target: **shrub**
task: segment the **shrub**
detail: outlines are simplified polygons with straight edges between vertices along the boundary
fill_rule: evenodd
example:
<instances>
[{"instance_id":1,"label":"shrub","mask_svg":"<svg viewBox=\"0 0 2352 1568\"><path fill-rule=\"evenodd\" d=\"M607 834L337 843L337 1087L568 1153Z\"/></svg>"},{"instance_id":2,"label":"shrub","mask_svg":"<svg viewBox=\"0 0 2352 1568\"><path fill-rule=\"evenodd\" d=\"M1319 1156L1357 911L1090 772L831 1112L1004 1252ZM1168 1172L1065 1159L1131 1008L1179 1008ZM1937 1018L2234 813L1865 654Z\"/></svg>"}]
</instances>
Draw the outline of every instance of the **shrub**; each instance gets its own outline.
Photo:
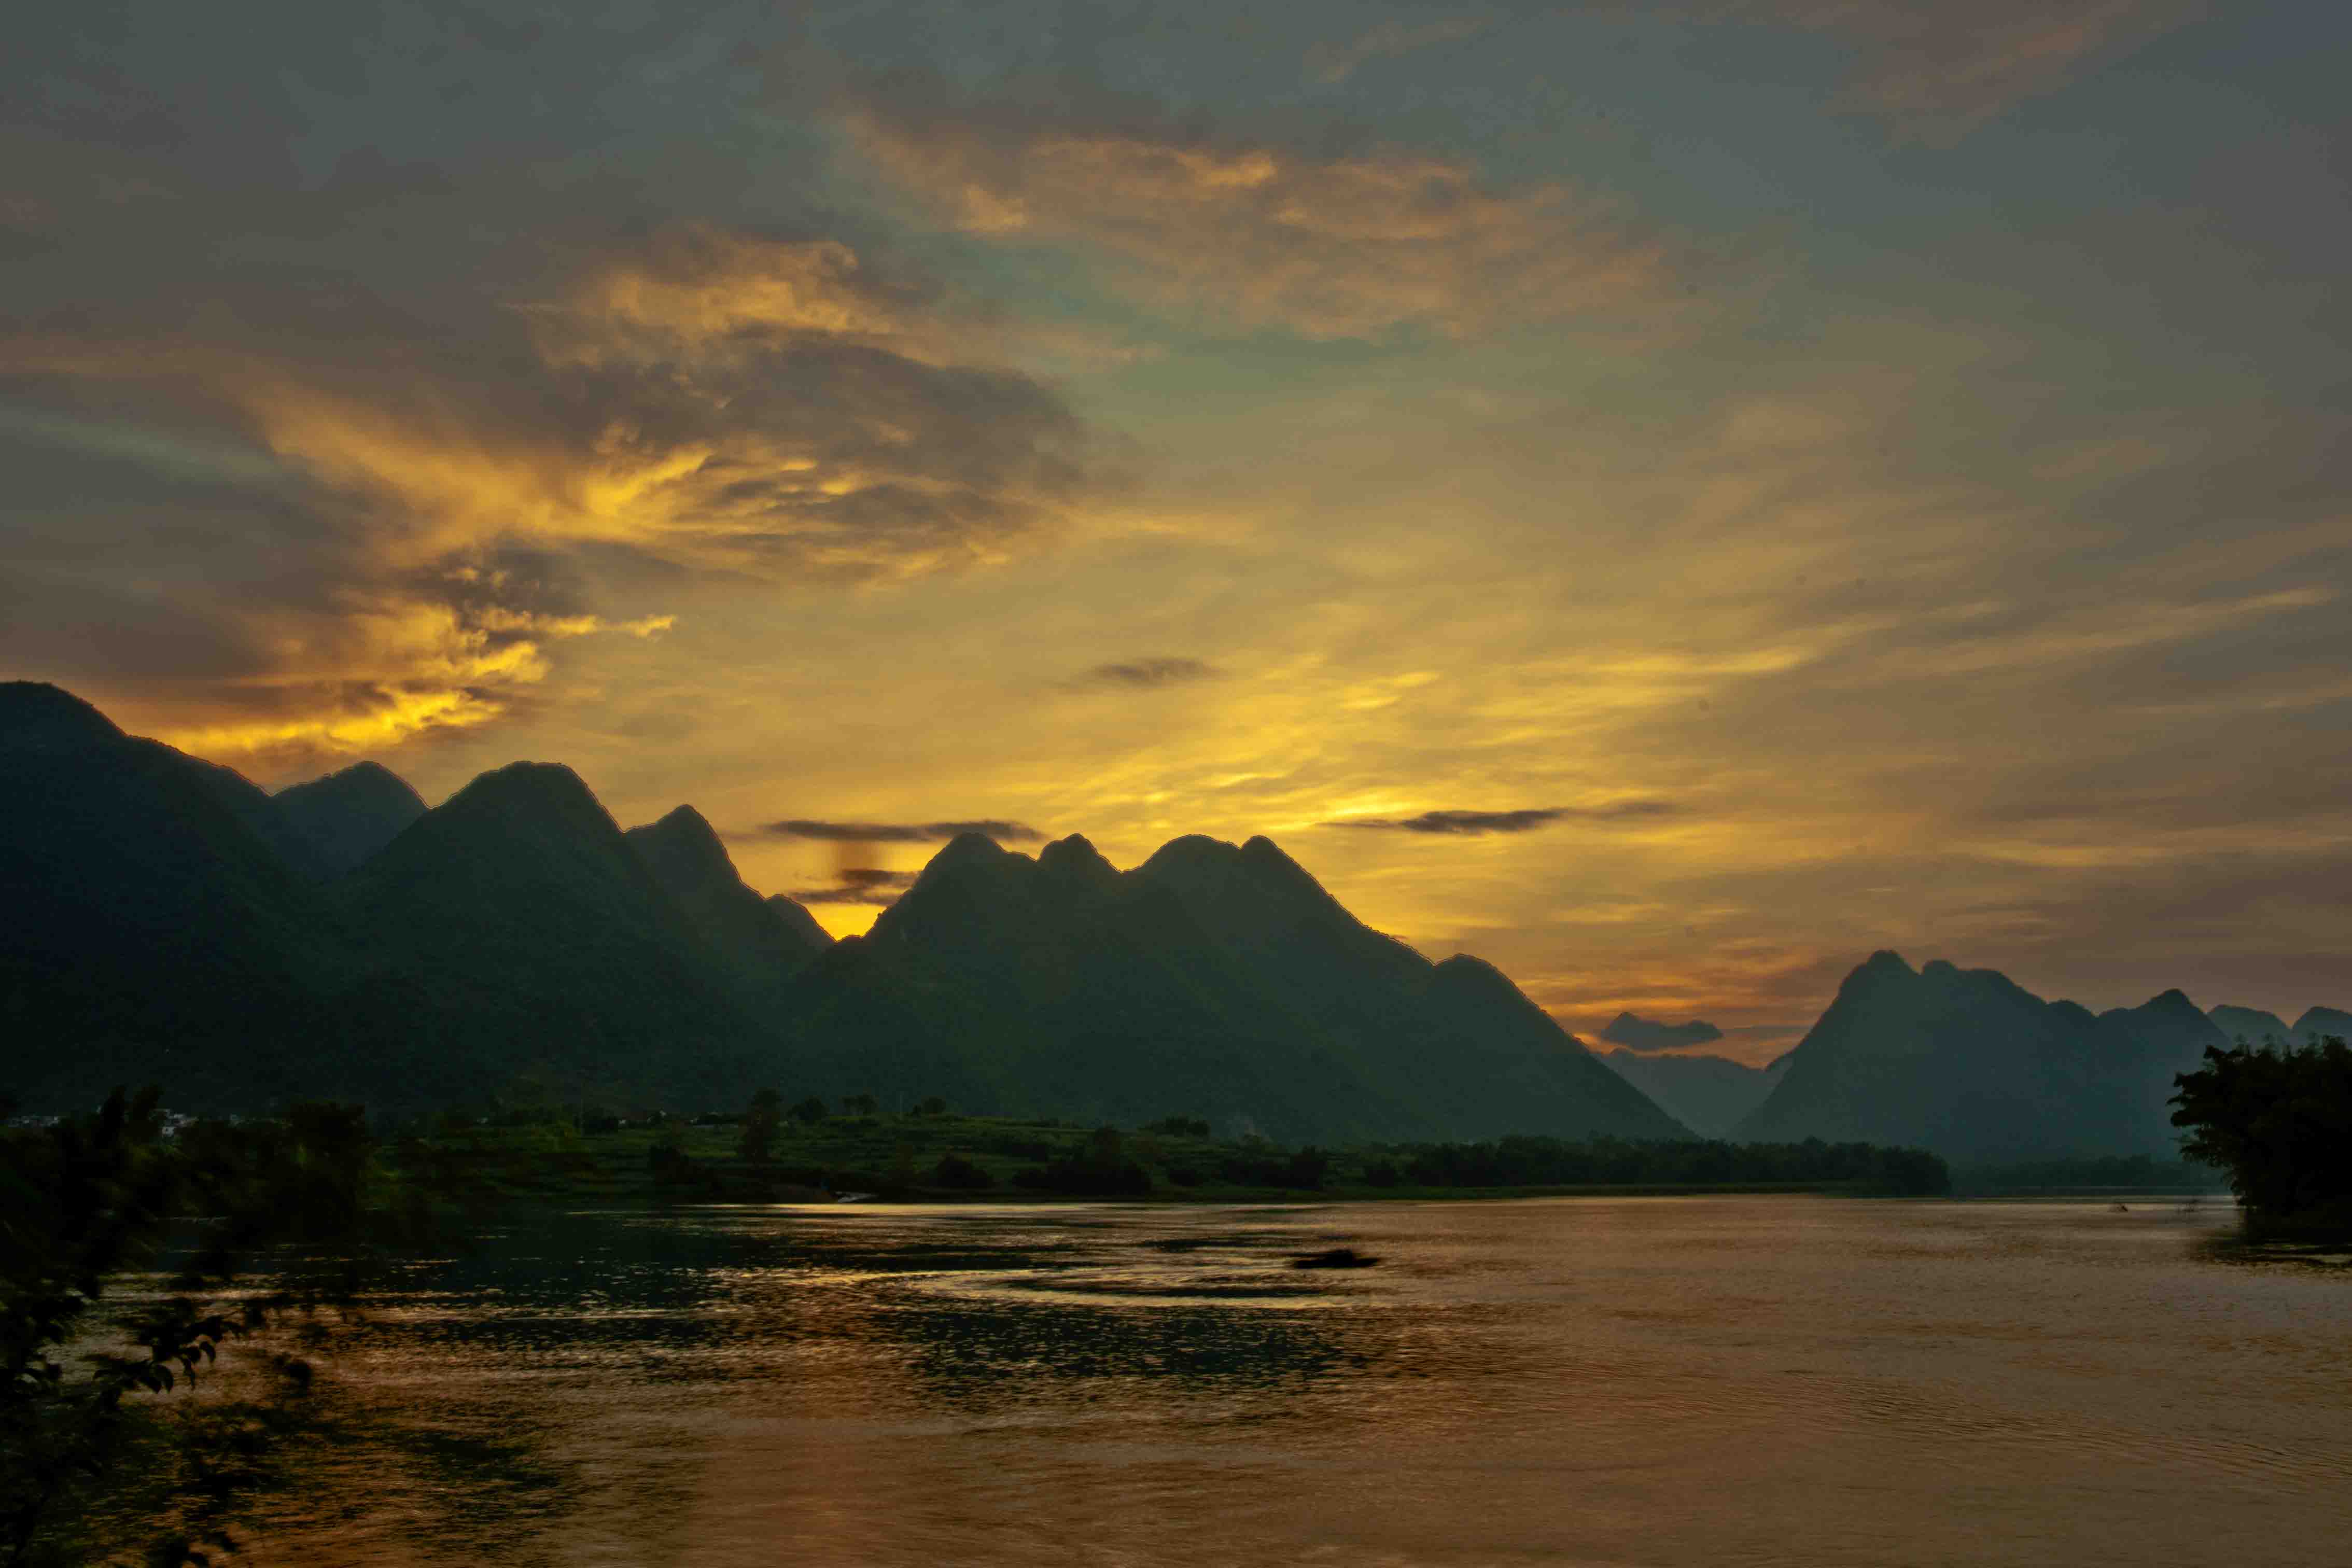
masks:
<instances>
[{"instance_id":1,"label":"shrub","mask_svg":"<svg viewBox=\"0 0 2352 1568\"><path fill-rule=\"evenodd\" d=\"M996 1185L995 1179L985 1170L961 1156L950 1152L941 1156L930 1173L931 1185L959 1191L977 1191L992 1189Z\"/></svg>"}]
</instances>

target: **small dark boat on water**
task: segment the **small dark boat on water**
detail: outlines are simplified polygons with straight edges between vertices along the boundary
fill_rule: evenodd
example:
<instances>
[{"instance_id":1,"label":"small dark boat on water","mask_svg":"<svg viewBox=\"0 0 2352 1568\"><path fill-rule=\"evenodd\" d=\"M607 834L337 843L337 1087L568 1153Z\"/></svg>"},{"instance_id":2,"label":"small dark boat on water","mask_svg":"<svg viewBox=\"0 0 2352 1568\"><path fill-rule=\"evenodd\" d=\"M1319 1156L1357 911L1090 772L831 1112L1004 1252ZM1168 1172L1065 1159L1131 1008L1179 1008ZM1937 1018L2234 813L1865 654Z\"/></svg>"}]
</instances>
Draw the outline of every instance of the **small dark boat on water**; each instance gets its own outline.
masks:
<instances>
[{"instance_id":1,"label":"small dark boat on water","mask_svg":"<svg viewBox=\"0 0 2352 1568\"><path fill-rule=\"evenodd\" d=\"M1349 1247L1338 1247L1318 1253L1296 1257L1290 1265L1295 1268L1359 1268L1375 1266L1381 1260L1376 1257L1361 1254Z\"/></svg>"}]
</instances>

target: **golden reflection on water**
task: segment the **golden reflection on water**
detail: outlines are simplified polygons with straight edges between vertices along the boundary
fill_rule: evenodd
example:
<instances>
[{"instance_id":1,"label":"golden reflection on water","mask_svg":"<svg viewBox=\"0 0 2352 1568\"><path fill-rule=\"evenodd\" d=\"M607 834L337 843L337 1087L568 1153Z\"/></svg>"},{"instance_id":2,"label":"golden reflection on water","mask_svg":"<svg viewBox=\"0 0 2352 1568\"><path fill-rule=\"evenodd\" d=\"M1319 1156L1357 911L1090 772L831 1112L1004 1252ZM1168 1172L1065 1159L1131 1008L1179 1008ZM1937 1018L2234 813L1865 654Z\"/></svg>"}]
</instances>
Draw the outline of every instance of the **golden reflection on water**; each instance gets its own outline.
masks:
<instances>
[{"instance_id":1,"label":"golden reflection on water","mask_svg":"<svg viewBox=\"0 0 2352 1568\"><path fill-rule=\"evenodd\" d=\"M937 1563L2342 1564L2352 1561L2352 1274L2215 1252L2221 1210L1730 1197L1275 1207L713 1208L551 1217L390 1291L334 1361L319 1401L336 1436L309 1446L248 1549L261 1565ZM1290 1258L1342 1242L1384 1258L1371 1270L1297 1271Z\"/></svg>"}]
</instances>

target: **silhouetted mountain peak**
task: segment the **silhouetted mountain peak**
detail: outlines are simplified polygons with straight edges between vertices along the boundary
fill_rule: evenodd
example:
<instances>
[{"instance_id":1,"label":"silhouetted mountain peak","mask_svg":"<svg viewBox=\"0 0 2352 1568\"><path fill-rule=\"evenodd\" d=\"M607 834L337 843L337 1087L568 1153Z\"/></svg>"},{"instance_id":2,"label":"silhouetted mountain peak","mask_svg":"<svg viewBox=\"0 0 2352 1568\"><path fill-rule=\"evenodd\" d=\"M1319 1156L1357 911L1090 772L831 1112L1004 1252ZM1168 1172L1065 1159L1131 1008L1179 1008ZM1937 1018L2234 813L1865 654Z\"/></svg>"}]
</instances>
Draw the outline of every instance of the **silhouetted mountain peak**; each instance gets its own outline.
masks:
<instances>
[{"instance_id":1,"label":"silhouetted mountain peak","mask_svg":"<svg viewBox=\"0 0 2352 1568\"><path fill-rule=\"evenodd\" d=\"M783 921L789 931L809 947L812 952L820 952L835 944L835 940L815 919L806 907L786 895L775 894L767 896L766 902Z\"/></svg>"},{"instance_id":2,"label":"silhouetted mountain peak","mask_svg":"<svg viewBox=\"0 0 2352 1568\"><path fill-rule=\"evenodd\" d=\"M1841 984L1839 994L1841 999L1882 991L1917 981L1922 977L1896 952L1881 949L1850 972Z\"/></svg>"},{"instance_id":3,"label":"silhouetted mountain peak","mask_svg":"<svg viewBox=\"0 0 2352 1568\"><path fill-rule=\"evenodd\" d=\"M2098 1020L2137 1024L2163 1024L2189 1026L2200 1030L2216 1026L2213 1021L2179 989L2173 987L2136 1006L2112 1008L2096 1015ZM2052 1005L2063 1009L2074 1009L2074 1004L2061 1002Z\"/></svg>"},{"instance_id":4,"label":"silhouetted mountain peak","mask_svg":"<svg viewBox=\"0 0 2352 1568\"><path fill-rule=\"evenodd\" d=\"M583 803L594 804L593 795L575 772L564 764L520 761L480 773L446 804L452 806L459 804L573 808Z\"/></svg>"},{"instance_id":5,"label":"silhouetted mountain peak","mask_svg":"<svg viewBox=\"0 0 2352 1568\"><path fill-rule=\"evenodd\" d=\"M1234 844L1195 833L1169 840L1128 875L1138 883L1166 889L1200 912L1222 909L1229 893L1244 876L1241 851Z\"/></svg>"},{"instance_id":6,"label":"silhouetted mountain peak","mask_svg":"<svg viewBox=\"0 0 2352 1568\"><path fill-rule=\"evenodd\" d=\"M519 761L480 774L426 817L446 833L495 825L508 830L525 825L559 827L574 836L595 839L621 837L621 828L574 771L562 764Z\"/></svg>"},{"instance_id":7,"label":"silhouetted mountain peak","mask_svg":"<svg viewBox=\"0 0 2352 1568\"><path fill-rule=\"evenodd\" d=\"M395 773L373 760L364 760L299 784L290 785L278 792L278 798L329 787L342 791L362 792L415 800L420 809L425 808L422 797Z\"/></svg>"},{"instance_id":8,"label":"silhouetted mountain peak","mask_svg":"<svg viewBox=\"0 0 2352 1568\"><path fill-rule=\"evenodd\" d=\"M1202 834L1189 834L1163 843L1137 870L1150 879L1165 879L1213 872L1230 872L1238 863L1240 852L1236 845Z\"/></svg>"},{"instance_id":9,"label":"silhouetted mountain peak","mask_svg":"<svg viewBox=\"0 0 2352 1568\"><path fill-rule=\"evenodd\" d=\"M1084 836L1075 834L1045 845L1036 858L1040 871L1056 881L1091 891L1107 891L1118 883L1118 871Z\"/></svg>"},{"instance_id":10,"label":"silhouetted mountain peak","mask_svg":"<svg viewBox=\"0 0 2352 1568\"><path fill-rule=\"evenodd\" d=\"M1478 985L1493 988L1508 987L1516 993L1517 987L1496 966L1472 954L1458 952L1434 965L1434 972L1458 984Z\"/></svg>"},{"instance_id":11,"label":"silhouetted mountain peak","mask_svg":"<svg viewBox=\"0 0 2352 1568\"><path fill-rule=\"evenodd\" d=\"M2293 1026L2293 1035L2298 1041L2306 1041L2321 1037L2334 1037L2352 1039L2352 1014L2332 1006L2315 1005L2306 1009Z\"/></svg>"},{"instance_id":12,"label":"silhouetted mountain peak","mask_svg":"<svg viewBox=\"0 0 2352 1568\"><path fill-rule=\"evenodd\" d=\"M288 827L309 846L315 874L331 878L353 870L427 812L425 803L405 781L374 762L362 762L309 782L284 789L271 798Z\"/></svg>"},{"instance_id":13,"label":"silhouetted mountain peak","mask_svg":"<svg viewBox=\"0 0 2352 1568\"><path fill-rule=\"evenodd\" d=\"M925 868L927 872L934 868L952 868L967 865L994 865L1015 858L1013 853L1005 849L988 835L974 830L957 834L933 858Z\"/></svg>"},{"instance_id":14,"label":"silhouetted mountain peak","mask_svg":"<svg viewBox=\"0 0 2352 1568\"><path fill-rule=\"evenodd\" d=\"M1352 927L1358 923L1310 874L1265 837L1256 835L1240 846L1202 835L1186 835L1166 843L1132 873L1141 881L1168 887L1202 910L1233 913L1235 896L1251 905L1286 910L1288 919L1310 911L1332 917Z\"/></svg>"},{"instance_id":15,"label":"silhouetted mountain peak","mask_svg":"<svg viewBox=\"0 0 2352 1568\"><path fill-rule=\"evenodd\" d=\"M743 882L718 832L691 805L680 805L652 824L632 827L624 836L629 849L707 942L754 993L765 992L802 968L832 942L802 905L782 896L765 900Z\"/></svg>"},{"instance_id":16,"label":"silhouetted mountain peak","mask_svg":"<svg viewBox=\"0 0 2352 1568\"><path fill-rule=\"evenodd\" d=\"M1239 852L1239 862L1261 887L1286 894L1295 899L1308 899L1339 908L1321 884L1307 871L1267 837L1256 835L1244 842Z\"/></svg>"},{"instance_id":17,"label":"silhouetted mountain peak","mask_svg":"<svg viewBox=\"0 0 2352 1568\"><path fill-rule=\"evenodd\" d=\"M31 681L0 682L0 747L50 750L86 746L125 739L123 732L93 705L53 684Z\"/></svg>"},{"instance_id":18,"label":"silhouetted mountain peak","mask_svg":"<svg viewBox=\"0 0 2352 1568\"><path fill-rule=\"evenodd\" d=\"M2285 1039L2292 1034L2284 1021L2272 1012L2222 1004L2208 1012L2208 1018L2234 1042L2241 1040L2250 1045L2260 1045L2267 1038Z\"/></svg>"},{"instance_id":19,"label":"silhouetted mountain peak","mask_svg":"<svg viewBox=\"0 0 2352 1568\"><path fill-rule=\"evenodd\" d=\"M1010 907L1021 901L1038 868L1029 857L1007 850L983 833L964 832L949 840L921 869L908 890L880 914L870 933L882 947L938 942L950 932L972 933L976 916L991 928L1009 918Z\"/></svg>"},{"instance_id":20,"label":"silhouetted mountain peak","mask_svg":"<svg viewBox=\"0 0 2352 1568\"><path fill-rule=\"evenodd\" d=\"M667 874L665 879L734 881L740 879L720 837L706 818L689 805L681 805L652 824L627 829L626 837L646 860Z\"/></svg>"},{"instance_id":21,"label":"silhouetted mountain peak","mask_svg":"<svg viewBox=\"0 0 2352 1568\"><path fill-rule=\"evenodd\" d=\"M1498 967L1475 955L1458 952L1433 966L1431 973L1439 988L1475 1001L1502 1005L1522 1013L1538 1016L1557 1031L1563 1042L1583 1047L1583 1042L1561 1028Z\"/></svg>"},{"instance_id":22,"label":"silhouetted mountain peak","mask_svg":"<svg viewBox=\"0 0 2352 1568\"><path fill-rule=\"evenodd\" d=\"M1028 857L1006 849L983 833L963 832L954 837L927 861L908 890L884 916L885 921L908 906L910 900L919 909L925 900L918 895L934 894L942 885L950 883L989 886L1002 884L1018 874L1016 868L1034 868Z\"/></svg>"}]
</instances>

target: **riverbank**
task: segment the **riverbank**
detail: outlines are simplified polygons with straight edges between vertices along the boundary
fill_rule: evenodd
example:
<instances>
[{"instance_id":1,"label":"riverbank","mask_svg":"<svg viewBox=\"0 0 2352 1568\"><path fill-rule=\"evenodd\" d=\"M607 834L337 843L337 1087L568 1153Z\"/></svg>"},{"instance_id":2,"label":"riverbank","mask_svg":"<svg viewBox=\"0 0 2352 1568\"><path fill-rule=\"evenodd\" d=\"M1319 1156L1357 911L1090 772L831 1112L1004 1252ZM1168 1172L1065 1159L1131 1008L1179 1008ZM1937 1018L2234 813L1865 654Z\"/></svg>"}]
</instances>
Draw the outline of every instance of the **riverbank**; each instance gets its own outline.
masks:
<instances>
[{"instance_id":1,"label":"riverbank","mask_svg":"<svg viewBox=\"0 0 2352 1568\"><path fill-rule=\"evenodd\" d=\"M898 1201L1016 1204L1103 1198L1174 1204L1342 1200L1469 1200L1575 1194L1608 1196L1819 1193L1850 1195L1937 1195L1949 1186L1942 1163L1921 1152L1846 1145L1633 1144L1516 1137L1473 1144L1376 1144L1330 1150L1281 1148L1259 1139L1215 1139L1200 1123L1173 1121L1147 1130L1081 1129L1057 1121L941 1115L844 1116L782 1124L759 1148L739 1123L712 1120L585 1129L555 1121L508 1126L451 1123L391 1140L383 1154L394 1168L487 1196L577 1202L830 1202L852 1195Z\"/></svg>"}]
</instances>

